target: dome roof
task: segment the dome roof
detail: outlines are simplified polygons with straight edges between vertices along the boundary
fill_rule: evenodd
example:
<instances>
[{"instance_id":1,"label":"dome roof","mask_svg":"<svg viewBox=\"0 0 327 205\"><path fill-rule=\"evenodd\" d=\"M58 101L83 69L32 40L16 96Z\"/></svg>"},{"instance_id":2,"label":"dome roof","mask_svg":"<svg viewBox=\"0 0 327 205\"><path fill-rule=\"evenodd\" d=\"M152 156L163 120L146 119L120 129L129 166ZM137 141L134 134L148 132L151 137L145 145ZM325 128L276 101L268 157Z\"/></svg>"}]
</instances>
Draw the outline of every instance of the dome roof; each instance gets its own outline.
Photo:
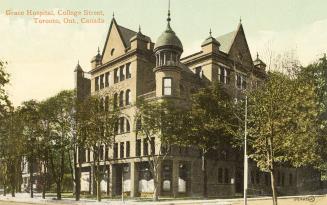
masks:
<instances>
[{"instance_id":1,"label":"dome roof","mask_svg":"<svg viewBox=\"0 0 327 205\"><path fill-rule=\"evenodd\" d=\"M167 46L172 46L180 50L181 51L183 51L183 47L181 42L180 40L175 33L171 28L169 22L166 29L161 35L160 35L155 44L154 50L156 50L160 47Z\"/></svg>"}]
</instances>

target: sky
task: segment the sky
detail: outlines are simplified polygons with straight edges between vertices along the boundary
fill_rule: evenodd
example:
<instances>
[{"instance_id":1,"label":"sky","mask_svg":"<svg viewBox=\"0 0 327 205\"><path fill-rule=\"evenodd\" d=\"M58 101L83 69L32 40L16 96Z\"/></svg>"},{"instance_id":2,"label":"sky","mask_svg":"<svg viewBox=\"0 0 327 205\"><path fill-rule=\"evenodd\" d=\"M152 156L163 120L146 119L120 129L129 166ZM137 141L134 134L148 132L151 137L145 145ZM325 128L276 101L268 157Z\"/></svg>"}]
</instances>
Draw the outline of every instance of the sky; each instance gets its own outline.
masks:
<instances>
[{"instance_id":1,"label":"sky","mask_svg":"<svg viewBox=\"0 0 327 205\"><path fill-rule=\"evenodd\" d=\"M11 99L16 106L22 102L31 99L43 100L54 95L64 89L70 89L74 87L74 69L78 61L85 71L90 71L90 59L96 54L98 45L102 51L113 13L118 24L136 31L141 24L142 33L149 36L154 43L166 26L168 0L0 0L0 59L8 61L7 70L10 74L10 84L7 89ZM264 61L267 56L267 50L280 54L290 51L295 52L297 57L303 65L307 65L322 56L327 50L327 8L327 0L265 0L171 0L171 24L173 29L182 41L184 49L184 56L200 50L201 42L208 37L210 28L213 36L219 36L236 29L241 18L251 53L253 57L258 53ZM10 16L5 14L7 10L15 11L70 10L102 10L104 14L104 23L94 24L35 24L32 16Z\"/></svg>"}]
</instances>

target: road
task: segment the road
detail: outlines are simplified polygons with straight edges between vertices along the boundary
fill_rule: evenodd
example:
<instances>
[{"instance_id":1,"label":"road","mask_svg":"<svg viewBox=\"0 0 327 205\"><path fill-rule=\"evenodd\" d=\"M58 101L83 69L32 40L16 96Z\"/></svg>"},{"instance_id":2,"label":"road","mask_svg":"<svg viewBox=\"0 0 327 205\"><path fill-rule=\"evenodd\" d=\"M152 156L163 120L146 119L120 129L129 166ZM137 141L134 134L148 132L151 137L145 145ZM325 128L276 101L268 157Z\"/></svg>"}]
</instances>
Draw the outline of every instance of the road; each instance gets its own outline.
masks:
<instances>
[{"instance_id":1,"label":"road","mask_svg":"<svg viewBox=\"0 0 327 205\"><path fill-rule=\"evenodd\" d=\"M315 196L317 197L309 196L305 196L297 198L279 198L278 201L278 205L326 205L327 203L327 197L326 195L324 196ZM204 202L194 200L186 201L186 200L182 202L177 200L176 201L172 201L160 202L157 204L162 205L168 205L166 204L173 205L219 205L220 203L208 200L209 201ZM248 205L272 205L272 200L270 199L260 199L252 200L254 199L248 201ZM1 201L0 199L0 205L22 205L35 204L31 202L21 203L23 202L17 202ZM45 202L40 204L53 205L69 205L76 204L76 202L69 203L61 203L58 201L54 202ZM138 205L149 204L153 205L154 203L143 202L134 203L130 201L126 201L126 205ZM243 205L243 201L241 200L232 200L225 204L238 205ZM120 204L118 201L114 202L112 200L110 204ZM92 204L96 205L98 203L94 202L86 203L88 204ZM81 201L77 204L86 204Z\"/></svg>"}]
</instances>

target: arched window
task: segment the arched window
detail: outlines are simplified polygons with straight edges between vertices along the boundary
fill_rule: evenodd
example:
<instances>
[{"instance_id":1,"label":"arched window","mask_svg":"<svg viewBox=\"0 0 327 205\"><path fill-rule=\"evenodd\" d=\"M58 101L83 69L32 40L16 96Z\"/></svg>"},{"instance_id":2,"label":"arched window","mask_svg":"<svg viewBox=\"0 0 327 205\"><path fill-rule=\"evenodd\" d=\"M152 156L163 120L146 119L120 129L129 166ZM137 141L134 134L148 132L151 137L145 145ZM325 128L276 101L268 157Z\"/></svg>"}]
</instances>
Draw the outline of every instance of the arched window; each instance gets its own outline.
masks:
<instances>
[{"instance_id":1,"label":"arched window","mask_svg":"<svg viewBox=\"0 0 327 205\"><path fill-rule=\"evenodd\" d=\"M125 99L125 103L126 105L130 105L131 101L130 103L131 96L131 92L128 88L128 90L126 90L125 96L126 94Z\"/></svg>"},{"instance_id":2,"label":"arched window","mask_svg":"<svg viewBox=\"0 0 327 205\"><path fill-rule=\"evenodd\" d=\"M124 125L124 117L120 117L119 120L119 125L120 133L124 133L125 132Z\"/></svg>"},{"instance_id":3,"label":"arched window","mask_svg":"<svg viewBox=\"0 0 327 205\"><path fill-rule=\"evenodd\" d=\"M121 108L124 104L123 97L124 99L124 93L122 90L119 95L119 105Z\"/></svg>"},{"instance_id":4,"label":"arched window","mask_svg":"<svg viewBox=\"0 0 327 205\"><path fill-rule=\"evenodd\" d=\"M116 92L114 95L114 107L116 108L118 104L118 95Z\"/></svg>"},{"instance_id":5,"label":"arched window","mask_svg":"<svg viewBox=\"0 0 327 205\"><path fill-rule=\"evenodd\" d=\"M130 124L127 118L125 118L126 120L126 132L130 132Z\"/></svg>"}]
</instances>

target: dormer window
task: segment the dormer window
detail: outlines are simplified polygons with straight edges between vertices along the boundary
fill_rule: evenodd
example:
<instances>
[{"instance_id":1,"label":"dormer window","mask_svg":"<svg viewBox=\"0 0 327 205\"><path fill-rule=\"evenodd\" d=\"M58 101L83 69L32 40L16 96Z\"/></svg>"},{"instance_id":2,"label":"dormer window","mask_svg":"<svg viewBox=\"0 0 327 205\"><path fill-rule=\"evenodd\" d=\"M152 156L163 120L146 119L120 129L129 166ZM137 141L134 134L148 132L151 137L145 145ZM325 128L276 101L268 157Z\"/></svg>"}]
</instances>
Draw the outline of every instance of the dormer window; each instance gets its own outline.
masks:
<instances>
[{"instance_id":1,"label":"dormer window","mask_svg":"<svg viewBox=\"0 0 327 205\"><path fill-rule=\"evenodd\" d=\"M172 95L172 78L168 77L164 78L163 79L163 95L168 96Z\"/></svg>"},{"instance_id":2,"label":"dormer window","mask_svg":"<svg viewBox=\"0 0 327 205\"><path fill-rule=\"evenodd\" d=\"M111 56L113 56L115 51L115 49L113 47L111 50Z\"/></svg>"}]
</instances>

